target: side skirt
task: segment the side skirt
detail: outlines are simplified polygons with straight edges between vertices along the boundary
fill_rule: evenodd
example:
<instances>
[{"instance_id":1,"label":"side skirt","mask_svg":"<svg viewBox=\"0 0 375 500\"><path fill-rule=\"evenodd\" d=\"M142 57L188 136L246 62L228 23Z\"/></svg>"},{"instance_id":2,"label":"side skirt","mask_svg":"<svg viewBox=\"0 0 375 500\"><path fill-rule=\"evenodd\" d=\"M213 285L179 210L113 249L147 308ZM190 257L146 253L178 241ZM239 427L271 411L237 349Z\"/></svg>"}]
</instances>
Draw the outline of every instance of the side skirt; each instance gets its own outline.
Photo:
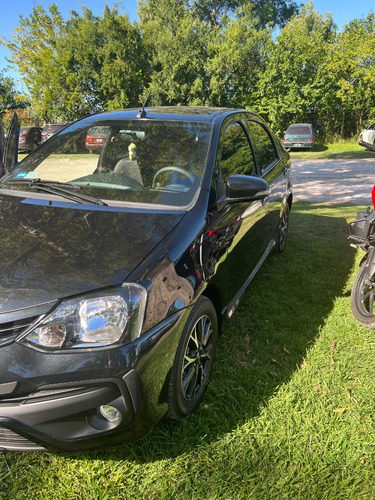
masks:
<instances>
[{"instance_id":1,"label":"side skirt","mask_svg":"<svg viewBox=\"0 0 375 500\"><path fill-rule=\"evenodd\" d=\"M272 250L276 243L276 239L272 239L268 245L260 260L259 261L240 289L234 297L227 305L222 312L222 316L225 320L231 318L240 301L248 286L262 265L265 260Z\"/></svg>"}]
</instances>

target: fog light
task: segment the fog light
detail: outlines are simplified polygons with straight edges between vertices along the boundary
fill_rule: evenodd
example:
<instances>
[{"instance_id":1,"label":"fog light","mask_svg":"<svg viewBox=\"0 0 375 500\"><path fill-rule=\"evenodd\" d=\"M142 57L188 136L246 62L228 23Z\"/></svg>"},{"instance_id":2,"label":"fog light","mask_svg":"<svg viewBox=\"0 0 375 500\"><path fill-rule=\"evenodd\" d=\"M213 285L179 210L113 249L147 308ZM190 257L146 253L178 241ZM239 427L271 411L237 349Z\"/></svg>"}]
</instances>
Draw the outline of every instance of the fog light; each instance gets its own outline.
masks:
<instances>
[{"instance_id":1,"label":"fog light","mask_svg":"<svg viewBox=\"0 0 375 500\"><path fill-rule=\"evenodd\" d=\"M121 414L119 410L117 408L110 405L103 405L99 407L99 411L102 417L108 421L112 423L114 423L120 420L121 418Z\"/></svg>"}]
</instances>

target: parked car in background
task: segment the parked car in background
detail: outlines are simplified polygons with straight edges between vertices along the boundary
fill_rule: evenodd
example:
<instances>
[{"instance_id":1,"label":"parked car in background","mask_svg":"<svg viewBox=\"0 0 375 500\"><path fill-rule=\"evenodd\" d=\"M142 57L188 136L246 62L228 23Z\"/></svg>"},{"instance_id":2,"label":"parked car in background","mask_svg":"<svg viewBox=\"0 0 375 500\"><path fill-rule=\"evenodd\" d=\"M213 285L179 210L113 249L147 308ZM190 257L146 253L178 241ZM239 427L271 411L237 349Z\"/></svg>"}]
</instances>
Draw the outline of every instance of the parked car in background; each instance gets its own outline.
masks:
<instances>
[{"instance_id":1,"label":"parked car in background","mask_svg":"<svg viewBox=\"0 0 375 500\"><path fill-rule=\"evenodd\" d=\"M314 147L315 139L313 128L311 124L307 123L297 123L289 126L284 135L283 141L283 145L285 149L297 149L304 148L311 149Z\"/></svg>"},{"instance_id":2,"label":"parked car in background","mask_svg":"<svg viewBox=\"0 0 375 500\"><path fill-rule=\"evenodd\" d=\"M360 135L359 141L359 145L360 145L370 150L375 151L375 122L368 127L363 130Z\"/></svg>"},{"instance_id":3,"label":"parked car in background","mask_svg":"<svg viewBox=\"0 0 375 500\"><path fill-rule=\"evenodd\" d=\"M260 117L244 110L181 106L108 112L86 117L65 128L11 168L14 157L7 140L5 174L0 181L0 412L0 450L38 450L47 448L71 451L110 446L142 438L165 413L178 420L187 416L200 404L211 374L222 325L231 318L242 295L271 250L282 251L286 243L292 194L290 155ZM95 127L107 129L107 139L99 155L92 155L86 148L87 133Z\"/></svg>"},{"instance_id":4,"label":"parked car in background","mask_svg":"<svg viewBox=\"0 0 375 500\"><path fill-rule=\"evenodd\" d=\"M105 126L97 126L92 128L87 132L86 141L86 149L92 152L95 151L100 151L103 147L108 134L111 127Z\"/></svg>"},{"instance_id":5,"label":"parked car in background","mask_svg":"<svg viewBox=\"0 0 375 500\"><path fill-rule=\"evenodd\" d=\"M50 123L46 124L42 131L42 142L44 142L51 137L57 132L66 126L68 124L54 123Z\"/></svg>"},{"instance_id":6,"label":"parked car in background","mask_svg":"<svg viewBox=\"0 0 375 500\"><path fill-rule=\"evenodd\" d=\"M26 126L20 128L19 138L18 145L18 150L21 151L32 152L41 142L41 136L42 130L40 127Z\"/></svg>"}]
</instances>

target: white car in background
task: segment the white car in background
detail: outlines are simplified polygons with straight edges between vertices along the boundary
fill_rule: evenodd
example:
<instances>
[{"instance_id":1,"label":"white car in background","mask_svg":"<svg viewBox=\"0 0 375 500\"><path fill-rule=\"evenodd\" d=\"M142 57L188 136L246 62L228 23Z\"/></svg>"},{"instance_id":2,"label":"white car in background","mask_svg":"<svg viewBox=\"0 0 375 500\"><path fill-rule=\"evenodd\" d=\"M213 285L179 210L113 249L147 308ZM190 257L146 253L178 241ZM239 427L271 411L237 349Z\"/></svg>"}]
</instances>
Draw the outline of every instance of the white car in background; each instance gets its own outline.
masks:
<instances>
[{"instance_id":1,"label":"white car in background","mask_svg":"<svg viewBox=\"0 0 375 500\"><path fill-rule=\"evenodd\" d=\"M368 127L363 130L360 135L359 140L359 145L363 146L366 148L375 152L375 122Z\"/></svg>"}]
</instances>

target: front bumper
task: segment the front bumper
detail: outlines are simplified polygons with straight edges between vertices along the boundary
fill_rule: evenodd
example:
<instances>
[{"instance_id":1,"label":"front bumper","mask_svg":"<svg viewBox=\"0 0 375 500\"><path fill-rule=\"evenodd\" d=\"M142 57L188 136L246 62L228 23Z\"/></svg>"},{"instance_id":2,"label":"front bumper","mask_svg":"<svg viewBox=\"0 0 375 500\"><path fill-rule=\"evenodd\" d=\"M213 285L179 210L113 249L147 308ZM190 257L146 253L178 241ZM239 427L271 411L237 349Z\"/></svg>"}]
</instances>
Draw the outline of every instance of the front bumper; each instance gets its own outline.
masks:
<instances>
[{"instance_id":1,"label":"front bumper","mask_svg":"<svg viewBox=\"0 0 375 500\"><path fill-rule=\"evenodd\" d=\"M365 142L362 140L360 140L359 143L359 145L365 147L367 149L375 152L375 145L371 145L370 143Z\"/></svg>"},{"instance_id":2,"label":"front bumper","mask_svg":"<svg viewBox=\"0 0 375 500\"><path fill-rule=\"evenodd\" d=\"M132 383L128 388L125 376L122 384L120 380L102 380L83 382L80 386L74 385L61 388L50 386L41 387L34 393L21 398L2 400L0 404L0 427L5 428L0 431L0 449L13 450L41 450L50 447L62 450L80 449L80 443L85 449L85 442L116 429L120 429L127 426L134 420L134 406L131 394L137 399L137 394L141 389L135 372L129 372L128 378ZM108 403L119 410L120 417L118 422L114 423L105 420L98 411L99 407Z\"/></svg>"},{"instance_id":3,"label":"front bumper","mask_svg":"<svg viewBox=\"0 0 375 500\"><path fill-rule=\"evenodd\" d=\"M167 408L166 382L174 356L186 311L175 314L127 346L98 351L92 350L86 353L53 354L37 351L16 343L1 348L1 365L9 359L8 367L0 370L9 377L4 383L0 383L0 450L31 451L50 449L64 451L71 451L97 449L135 440L145 436L165 413ZM117 408L119 417L114 421L109 421L102 416L100 409L104 404ZM19 364L13 364L18 356Z\"/></svg>"}]
</instances>

